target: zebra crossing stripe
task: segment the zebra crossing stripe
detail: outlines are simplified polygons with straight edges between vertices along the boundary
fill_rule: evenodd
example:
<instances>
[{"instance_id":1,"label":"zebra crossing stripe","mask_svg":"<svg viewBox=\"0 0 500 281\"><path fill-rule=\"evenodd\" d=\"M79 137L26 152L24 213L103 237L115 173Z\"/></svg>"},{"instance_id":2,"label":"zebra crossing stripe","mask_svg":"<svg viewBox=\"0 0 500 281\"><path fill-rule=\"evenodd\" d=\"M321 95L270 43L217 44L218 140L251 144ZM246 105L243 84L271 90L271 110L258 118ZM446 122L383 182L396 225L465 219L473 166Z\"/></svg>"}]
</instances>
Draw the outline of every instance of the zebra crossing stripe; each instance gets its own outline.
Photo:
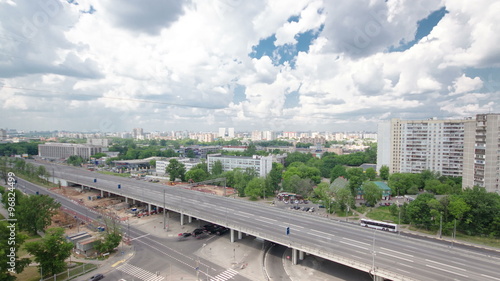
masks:
<instances>
[{"instance_id":1,"label":"zebra crossing stripe","mask_svg":"<svg viewBox=\"0 0 500 281\"><path fill-rule=\"evenodd\" d=\"M165 278L162 276L158 276L155 274L138 267L129 264L125 264L121 266L117 268L117 269L130 275L145 281L161 281Z\"/></svg>"},{"instance_id":2,"label":"zebra crossing stripe","mask_svg":"<svg viewBox=\"0 0 500 281\"><path fill-rule=\"evenodd\" d=\"M231 269L229 269L219 274L213 278L211 278L211 281L225 281L230 279L239 273L238 272L238 271Z\"/></svg>"}]
</instances>

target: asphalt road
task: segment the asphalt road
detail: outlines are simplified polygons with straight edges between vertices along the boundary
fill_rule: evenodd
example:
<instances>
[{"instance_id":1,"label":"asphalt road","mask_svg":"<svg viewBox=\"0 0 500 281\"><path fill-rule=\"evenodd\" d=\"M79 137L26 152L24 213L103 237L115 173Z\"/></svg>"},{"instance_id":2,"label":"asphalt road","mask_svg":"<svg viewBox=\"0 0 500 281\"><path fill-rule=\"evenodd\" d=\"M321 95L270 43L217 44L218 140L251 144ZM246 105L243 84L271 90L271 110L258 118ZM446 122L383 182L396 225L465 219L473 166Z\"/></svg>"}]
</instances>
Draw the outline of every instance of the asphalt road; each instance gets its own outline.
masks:
<instances>
[{"instance_id":1,"label":"asphalt road","mask_svg":"<svg viewBox=\"0 0 500 281\"><path fill-rule=\"evenodd\" d=\"M330 220L301 212L294 212L235 199L216 196L180 188L156 184L125 178L118 178L67 166L45 164L49 172L53 172L55 176L71 181L151 203L160 206L164 205L169 209L236 229L276 243L303 250L321 257L359 268L374 270L377 275L390 276L394 279L437 280L500 280L498 273L500 259L492 253L478 249L464 249L447 245L434 241L429 241L363 228L357 225ZM290 235L286 235L285 231L288 226L291 230Z\"/></svg>"}]
</instances>

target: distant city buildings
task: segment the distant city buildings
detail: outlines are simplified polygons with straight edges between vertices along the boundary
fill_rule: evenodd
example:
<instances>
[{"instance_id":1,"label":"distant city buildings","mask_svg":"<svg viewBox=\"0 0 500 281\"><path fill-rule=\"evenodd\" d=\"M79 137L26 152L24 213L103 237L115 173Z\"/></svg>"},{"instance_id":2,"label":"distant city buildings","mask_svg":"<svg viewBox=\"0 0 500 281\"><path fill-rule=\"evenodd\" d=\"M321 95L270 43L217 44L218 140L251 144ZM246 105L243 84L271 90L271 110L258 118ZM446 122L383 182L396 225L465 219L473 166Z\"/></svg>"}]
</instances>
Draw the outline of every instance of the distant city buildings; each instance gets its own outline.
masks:
<instances>
[{"instance_id":1,"label":"distant city buildings","mask_svg":"<svg viewBox=\"0 0 500 281\"><path fill-rule=\"evenodd\" d=\"M3 129L0 129L0 140L5 140L7 137L7 131Z\"/></svg>"},{"instance_id":2,"label":"distant city buildings","mask_svg":"<svg viewBox=\"0 0 500 281\"><path fill-rule=\"evenodd\" d=\"M255 155L251 157L237 156L230 156L218 154L207 154L207 160L208 170L211 172L214 166L215 162L219 161L222 163L223 171L231 171L235 169L239 168L243 170L250 168L255 170L258 176L264 177L271 171L272 167L273 157L271 156L261 156Z\"/></svg>"},{"instance_id":3,"label":"distant city buildings","mask_svg":"<svg viewBox=\"0 0 500 281\"><path fill-rule=\"evenodd\" d=\"M42 158L53 159L66 159L73 155L81 157L85 159L90 159L90 156L99 153L103 153L103 147L94 145L84 144L58 143L47 143L43 144L38 144L38 156Z\"/></svg>"}]
</instances>

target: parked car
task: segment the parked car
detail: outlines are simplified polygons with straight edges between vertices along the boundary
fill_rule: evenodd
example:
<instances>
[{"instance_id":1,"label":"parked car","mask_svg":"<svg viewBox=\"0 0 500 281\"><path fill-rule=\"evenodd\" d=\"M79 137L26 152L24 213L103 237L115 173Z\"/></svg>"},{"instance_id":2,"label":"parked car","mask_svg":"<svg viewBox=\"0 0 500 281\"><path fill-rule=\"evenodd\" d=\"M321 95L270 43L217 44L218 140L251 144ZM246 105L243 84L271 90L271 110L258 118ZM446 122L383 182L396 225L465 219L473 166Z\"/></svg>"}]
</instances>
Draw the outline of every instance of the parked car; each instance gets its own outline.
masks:
<instances>
[{"instance_id":1,"label":"parked car","mask_svg":"<svg viewBox=\"0 0 500 281\"><path fill-rule=\"evenodd\" d=\"M96 281L100 280L104 278L104 275L102 274L97 274L93 276L88 280L91 281Z\"/></svg>"}]
</instances>

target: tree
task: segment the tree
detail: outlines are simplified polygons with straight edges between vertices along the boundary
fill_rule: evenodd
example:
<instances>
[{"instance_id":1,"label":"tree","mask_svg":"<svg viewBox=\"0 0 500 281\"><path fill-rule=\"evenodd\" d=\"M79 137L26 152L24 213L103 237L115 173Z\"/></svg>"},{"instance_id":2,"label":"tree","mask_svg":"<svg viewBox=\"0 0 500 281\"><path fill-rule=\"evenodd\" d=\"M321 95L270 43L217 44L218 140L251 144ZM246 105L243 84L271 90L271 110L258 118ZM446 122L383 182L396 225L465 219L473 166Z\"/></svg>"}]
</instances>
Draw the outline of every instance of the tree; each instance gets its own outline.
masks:
<instances>
[{"instance_id":1,"label":"tree","mask_svg":"<svg viewBox=\"0 0 500 281\"><path fill-rule=\"evenodd\" d=\"M24 269L30 262L29 258L24 258L20 259L18 256L18 251L21 246L24 242L27 237L23 234L19 233L17 228L11 228L9 223L5 221L0 221L0 264L2 264L0 272L0 280L11 281L15 280L17 278L10 274L17 273L21 273Z\"/></svg>"},{"instance_id":2,"label":"tree","mask_svg":"<svg viewBox=\"0 0 500 281\"><path fill-rule=\"evenodd\" d=\"M72 155L65 161L70 165L77 166L81 166L81 165L84 161L84 159L80 156ZM136 158L131 158L134 159Z\"/></svg>"},{"instance_id":3,"label":"tree","mask_svg":"<svg viewBox=\"0 0 500 281\"><path fill-rule=\"evenodd\" d=\"M116 220L105 219L104 220L105 227L105 231L101 233L102 237L94 246L95 249L101 253L110 252L117 248L122 238L121 230L119 226L116 222Z\"/></svg>"},{"instance_id":4,"label":"tree","mask_svg":"<svg viewBox=\"0 0 500 281\"><path fill-rule=\"evenodd\" d=\"M156 167L156 160L153 159L149 161L149 166L152 167Z\"/></svg>"},{"instance_id":5,"label":"tree","mask_svg":"<svg viewBox=\"0 0 500 281\"><path fill-rule=\"evenodd\" d=\"M196 169L192 169L186 172L185 177L185 178L189 180L193 180L194 182L198 182L202 181L207 180L209 176L207 172L206 173L203 169L197 168Z\"/></svg>"},{"instance_id":6,"label":"tree","mask_svg":"<svg viewBox=\"0 0 500 281\"><path fill-rule=\"evenodd\" d=\"M9 168L7 162L7 157L0 157L0 177L3 179L5 184L7 184Z\"/></svg>"},{"instance_id":7,"label":"tree","mask_svg":"<svg viewBox=\"0 0 500 281\"><path fill-rule=\"evenodd\" d=\"M347 178L347 171L345 166L343 165L337 164L339 165L335 165L331 171L330 176L330 182L332 182L339 177L342 177Z\"/></svg>"},{"instance_id":8,"label":"tree","mask_svg":"<svg viewBox=\"0 0 500 281\"><path fill-rule=\"evenodd\" d=\"M51 224L52 216L56 214L61 205L52 198L47 195L33 195L29 196L23 196L20 201L17 211L18 220L20 228L29 232L35 235L38 231L42 231Z\"/></svg>"},{"instance_id":9,"label":"tree","mask_svg":"<svg viewBox=\"0 0 500 281\"><path fill-rule=\"evenodd\" d=\"M372 206L375 206L378 201L382 198L382 190L373 182L367 181L363 183L362 188L364 196L365 201Z\"/></svg>"},{"instance_id":10,"label":"tree","mask_svg":"<svg viewBox=\"0 0 500 281\"><path fill-rule=\"evenodd\" d=\"M371 168L367 168L365 172L367 178L371 181L375 180L376 176L377 176L376 171L375 169L370 167Z\"/></svg>"},{"instance_id":11,"label":"tree","mask_svg":"<svg viewBox=\"0 0 500 281\"><path fill-rule=\"evenodd\" d=\"M180 178L182 182L183 181L185 180L185 172L186 172L184 164L175 159L170 159L169 164L166 168L166 172L167 174L168 172L170 181L175 181L176 178Z\"/></svg>"},{"instance_id":12,"label":"tree","mask_svg":"<svg viewBox=\"0 0 500 281\"><path fill-rule=\"evenodd\" d=\"M411 202L407 208L407 214L410 221L412 223L423 226L428 229L431 224L431 208L428 203L431 199L435 199L434 195L429 193L420 194L416 199Z\"/></svg>"},{"instance_id":13,"label":"tree","mask_svg":"<svg viewBox=\"0 0 500 281\"><path fill-rule=\"evenodd\" d=\"M166 146L166 142L167 144L166 140L162 139L161 139L159 143L160 143L160 146Z\"/></svg>"},{"instance_id":14,"label":"tree","mask_svg":"<svg viewBox=\"0 0 500 281\"><path fill-rule=\"evenodd\" d=\"M105 153L99 152L101 153L96 153L96 154L89 156L92 158L99 159L107 156L107 154Z\"/></svg>"},{"instance_id":15,"label":"tree","mask_svg":"<svg viewBox=\"0 0 500 281\"><path fill-rule=\"evenodd\" d=\"M222 174L223 170L223 166L221 161L220 160L216 160L218 161L215 161L211 171L211 174L215 176Z\"/></svg>"},{"instance_id":16,"label":"tree","mask_svg":"<svg viewBox=\"0 0 500 281\"><path fill-rule=\"evenodd\" d=\"M356 196L357 192L357 191L361 186L364 181L365 181L366 177L362 168L351 168L347 170L347 176L349 180L349 189L350 189L353 196Z\"/></svg>"},{"instance_id":17,"label":"tree","mask_svg":"<svg viewBox=\"0 0 500 281\"><path fill-rule=\"evenodd\" d=\"M388 180L389 178L389 167L385 165L383 165L380 169L379 173L382 180Z\"/></svg>"},{"instance_id":18,"label":"tree","mask_svg":"<svg viewBox=\"0 0 500 281\"><path fill-rule=\"evenodd\" d=\"M259 197L263 197L265 192L265 179L256 177L251 180L250 181L245 188L245 194L250 197L251 200L255 200Z\"/></svg>"},{"instance_id":19,"label":"tree","mask_svg":"<svg viewBox=\"0 0 500 281\"><path fill-rule=\"evenodd\" d=\"M43 273L47 275L53 275L63 271L66 267L65 260L70 256L73 245L71 242L67 242L64 236L64 229L60 228L52 228L47 230L46 235L39 241L25 243L25 249L35 257L35 261L39 264L39 267L43 268Z\"/></svg>"},{"instance_id":20,"label":"tree","mask_svg":"<svg viewBox=\"0 0 500 281\"><path fill-rule=\"evenodd\" d=\"M272 168L266 178L266 184L268 185L268 189L272 190L274 192L273 193L279 190L280 189L280 185L282 178L283 170L284 168L282 164L278 163L272 163Z\"/></svg>"},{"instance_id":21,"label":"tree","mask_svg":"<svg viewBox=\"0 0 500 281\"><path fill-rule=\"evenodd\" d=\"M336 194L336 203L337 201L341 210L341 211L345 211L347 208L347 206L353 205L354 199L354 198L351 192L348 188L343 188L339 190L338 190Z\"/></svg>"}]
</instances>

